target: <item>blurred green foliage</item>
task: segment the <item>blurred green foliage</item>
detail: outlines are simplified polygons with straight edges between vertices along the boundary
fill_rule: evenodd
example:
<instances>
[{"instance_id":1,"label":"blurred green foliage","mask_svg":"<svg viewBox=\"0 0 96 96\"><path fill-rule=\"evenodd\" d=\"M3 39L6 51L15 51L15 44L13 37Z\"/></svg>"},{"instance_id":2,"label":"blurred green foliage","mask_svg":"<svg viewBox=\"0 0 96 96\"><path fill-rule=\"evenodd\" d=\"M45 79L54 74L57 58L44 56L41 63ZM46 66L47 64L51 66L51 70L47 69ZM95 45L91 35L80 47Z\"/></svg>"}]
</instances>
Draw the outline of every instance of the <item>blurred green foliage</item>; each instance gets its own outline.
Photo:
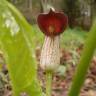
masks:
<instances>
[{"instance_id":1,"label":"blurred green foliage","mask_svg":"<svg viewBox=\"0 0 96 96\"><path fill-rule=\"evenodd\" d=\"M31 26L27 23L25 19L18 11L14 6L4 0L0 0L0 45L3 51L5 59L7 64L10 77L12 85L13 92L13 96L19 96L24 92L31 96L42 96L42 93L41 88L37 79L37 67L35 57L35 49L34 40L33 36L34 32Z\"/></svg>"}]
</instances>

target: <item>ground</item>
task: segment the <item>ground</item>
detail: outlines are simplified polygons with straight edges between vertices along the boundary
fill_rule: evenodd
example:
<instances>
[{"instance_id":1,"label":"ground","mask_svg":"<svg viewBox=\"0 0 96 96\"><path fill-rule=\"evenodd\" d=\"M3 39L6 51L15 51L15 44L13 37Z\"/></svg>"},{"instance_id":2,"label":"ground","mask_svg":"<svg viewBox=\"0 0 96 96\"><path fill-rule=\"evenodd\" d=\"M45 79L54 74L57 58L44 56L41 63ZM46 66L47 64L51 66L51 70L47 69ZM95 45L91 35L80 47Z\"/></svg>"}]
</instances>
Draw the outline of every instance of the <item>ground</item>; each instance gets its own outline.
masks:
<instances>
[{"instance_id":1,"label":"ground","mask_svg":"<svg viewBox=\"0 0 96 96\"><path fill-rule=\"evenodd\" d=\"M77 32L74 33L76 33L74 36L72 32L69 32L67 35L65 31L64 37L61 42L61 64L60 66L54 74L53 78L52 89L52 96L68 96L67 93L68 95L68 90L69 90L72 83L72 80L74 76L74 74L76 70L77 66L79 62L80 56L81 58L81 53L83 49L84 42L81 42L84 40L80 38L79 39L81 33L78 33L79 34L79 38L77 35L76 36ZM92 60L88 71L86 77L86 79L83 86L81 90L80 96L96 96L95 93L96 95L96 56L94 55ZM3 55L1 51L0 54L0 70L1 68L0 73L0 96L12 96L12 90L10 82L10 80L8 72L6 65L6 63L4 61ZM45 93L45 80L44 75L45 77L45 72L39 67L38 68L38 79L42 82L40 82L43 90ZM38 63L39 66L41 48L40 45L42 45L39 41L40 41L41 43L42 39L39 35L39 40L37 40L37 38L36 39L36 44L38 41L39 45L38 43L39 47L37 45L36 50L36 55ZM26 94L22 94L24 95L20 95L23 96L27 96ZM70 31L69 29L68 31ZM78 41L77 39L78 37Z\"/></svg>"}]
</instances>

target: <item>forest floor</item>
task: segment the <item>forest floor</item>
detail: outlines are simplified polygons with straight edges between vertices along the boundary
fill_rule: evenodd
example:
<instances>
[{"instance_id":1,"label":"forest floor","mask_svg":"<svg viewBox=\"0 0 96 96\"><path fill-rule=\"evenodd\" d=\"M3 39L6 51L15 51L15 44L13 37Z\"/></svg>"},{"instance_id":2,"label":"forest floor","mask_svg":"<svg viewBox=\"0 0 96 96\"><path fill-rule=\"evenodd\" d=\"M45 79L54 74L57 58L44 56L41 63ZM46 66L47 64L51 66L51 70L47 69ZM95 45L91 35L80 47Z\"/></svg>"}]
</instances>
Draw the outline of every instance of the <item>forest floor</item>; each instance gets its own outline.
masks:
<instances>
[{"instance_id":1,"label":"forest floor","mask_svg":"<svg viewBox=\"0 0 96 96\"><path fill-rule=\"evenodd\" d=\"M71 83L72 85L72 80L74 76L74 73L76 69L76 65L73 65L71 61L70 63L71 64L67 67L65 72L63 71L64 74L62 74L62 72L63 68L61 66L61 70L60 68L59 72L57 72L54 74L52 86L52 96L68 96L68 91L70 88ZM86 79L83 86L81 90L80 96L96 96L96 57L94 56L89 69L87 74ZM41 71L43 70L39 68L39 72L38 70L39 75L39 79L41 79L42 83L43 81L42 87L45 91L45 87L44 87L46 83L45 80L45 78L41 78L41 77L45 77L45 72ZM62 51L61 63L62 62L63 62L70 58L71 57L69 53Z\"/></svg>"},{"instance_id":2,"label":"forest floor","mask_svg":"<svg viewBox=\"0 0 96 96\"><path fill-rule=\"evenodd\" d=\"M76 30L71 30L69 29L67 33L66 31L62 37L61 45L61 64L60 66L55 73L53 77L52 90L52 96L68 96L68 90L69 90L72 83L72 80L74 76L75 71L79 62L80 56L81 58L81 53L83 48L84 40L82 38L86 39L85 38L82 33L84 33L85 32L81 32L83 30L79 30L80 31L79 33L78 30L74 29ZM83 86L81 90L80 96L96 96L96 55L94 55L90 65L89 69L87 73L86 79ZM12 96L12 90L10 82L10 80L7 68L2 54L0 54L0 64L3 64L2 68L0 65L0 96ZM39 65L40 57L41 46L40 46L42 41L43 43L42 36L43 35L39 35L38 38L36 36L36 41L38 45L36 49L36 55L38 63L38 65ZM38 70L38 78L40 81L43 90L45 93L45 77L45 72L39 67ZM34 27L37 31L38 33L37 27ZM26 96L25 93L24 95L20 95L22 96Z\"/></svg>"},{"instance_id":3,"label":"forest floor","mask_svg":"<svg viewBox=\"0 0 96 96\"><path fill-rule=\"evenodd\" d=\"M70 63L67 67L67 64L63 62L70 60L70 59L72 56L73 55L68 52L64 51L64 49L62 49L61 52L62 54L61 59L61 63L59 71L58 71L54 74L52 86L52 96L69 96L67 95L68 93L69 88L70 90L70 85L71 85L74 73L77 65L72 63L71 61ZM91 63L90 67L87 74L85 82L81 90L80 96L96 96L96 56L94 56ZM2 68L2 72L0 72L0 96L13 96L11 95L12 93L12 89L10 83L10 81L7 68L6 69L6 64L4 64L4 66ZM38 68L38 77L41 81L41 85L44 92L45 92L45 72L42 72L44 71L40 68ZM39 62L40 56L40 50L36 50L36 54L38 62ZM3 61L2 53L0 56L1 59L0 59L3 63L2 59ZM28 96L26 95L21 95L24 96Z\"/></svg>"}]
</instances>

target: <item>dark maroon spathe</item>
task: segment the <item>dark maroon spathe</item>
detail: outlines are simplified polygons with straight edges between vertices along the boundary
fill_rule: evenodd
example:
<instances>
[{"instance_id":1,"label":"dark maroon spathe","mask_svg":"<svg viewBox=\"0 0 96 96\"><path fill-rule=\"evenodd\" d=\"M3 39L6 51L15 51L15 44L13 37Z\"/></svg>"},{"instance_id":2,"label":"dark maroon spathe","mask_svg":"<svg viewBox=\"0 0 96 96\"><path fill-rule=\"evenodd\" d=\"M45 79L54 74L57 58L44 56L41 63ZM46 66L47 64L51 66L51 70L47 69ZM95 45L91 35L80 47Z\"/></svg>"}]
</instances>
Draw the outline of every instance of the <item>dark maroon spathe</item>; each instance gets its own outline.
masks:
<instances>
[{"instance_id":1,"label":"dark maroon spathe","mask_svg":"<svg viewBox=\"0 0 96 96\"><path fill-rule=\"evenodd\" d=\"M37 20L38 22L38 24L41 30L45 35L50 36L55 36L59 35L64 32L64 31L66 28L68 24L68 19L66 15L64 13L60 12L56 12L51 9L50 9L49 13L46 14L42 13L39 15Z\"/></svg>"}]
</instances>

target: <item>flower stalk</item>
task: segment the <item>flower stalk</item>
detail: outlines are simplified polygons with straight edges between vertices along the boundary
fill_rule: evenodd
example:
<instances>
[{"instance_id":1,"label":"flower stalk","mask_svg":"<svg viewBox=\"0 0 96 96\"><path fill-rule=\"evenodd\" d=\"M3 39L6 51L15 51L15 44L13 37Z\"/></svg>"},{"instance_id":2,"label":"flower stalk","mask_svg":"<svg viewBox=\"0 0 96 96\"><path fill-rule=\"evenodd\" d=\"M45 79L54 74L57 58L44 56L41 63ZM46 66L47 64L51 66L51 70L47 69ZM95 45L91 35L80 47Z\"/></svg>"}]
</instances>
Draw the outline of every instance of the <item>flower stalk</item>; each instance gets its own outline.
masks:
<instances>
[{"instance_id":1,"label":"flower stalk","mask_svg":"<svg viewBox=\"0 0 96 96\"><path fill-rule=\"evenodd\" d=\"M46 72L46 96L51 96L52 90L52 77L53 73L51 72Z\"/></svg>"},{"instance_id":2,"label":"flower stalk","mask_svg":"<svg viewBox=\"0 0 96 96\"><path fill-rule=\"evenodd\" d=\"M43 47L41 52L40 65L42 69L46 72L46 96L51 96L52 90L52 77L53 73L58 67L60 63L60 34L64 32L64 31L67 26L67 21L68 23L67 17L64 13L58 12L53 11L55 10L50 9L49 13L45 14L46 13L41 13L38 17L38 19L37 19L39 27L41 30L45 35L45 39Z\"/></svg>"}]
</instances>

